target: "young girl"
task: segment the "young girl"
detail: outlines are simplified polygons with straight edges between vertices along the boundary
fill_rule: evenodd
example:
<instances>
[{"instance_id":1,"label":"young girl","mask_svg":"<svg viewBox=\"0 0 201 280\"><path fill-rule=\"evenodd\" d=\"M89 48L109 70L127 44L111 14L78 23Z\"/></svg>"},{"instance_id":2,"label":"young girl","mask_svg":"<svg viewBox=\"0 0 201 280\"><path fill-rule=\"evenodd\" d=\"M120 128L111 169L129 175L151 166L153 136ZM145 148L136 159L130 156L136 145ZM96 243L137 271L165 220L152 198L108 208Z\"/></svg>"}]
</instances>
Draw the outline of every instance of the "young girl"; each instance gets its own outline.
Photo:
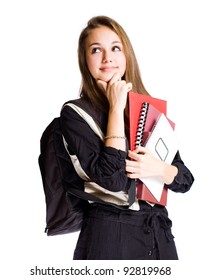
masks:
<instances>
[{"instance_id":1,"label":"young girl","mask_svg":"<svg viewBox=\"0 0 201 280\"><path fill-rule=\"evenodd\" d=\"M85 108L100 127L105 136L104 142L98 137L83 118L70 106L65 106L61 112L61 123L64 136L68 143L71 153L77 156L82 169L92 182L87 184L85 191L93 194L109 204L107 205L89 202L74 254L74 259L83 260L87 259L94 260L123 260L130 259L134 260L163 259L178 260L177 251L171 229L172 224L165 207L157 204L151 205L144 201L135 200L132 205L129 205L129 191L131 180L146 177L160 177L169 190L176 192L188 192L194 180L192 174L184 164L178 151L171 165L156 158L144 147L138 147L135 151L130 151L128 142L129 138L127 127L128 122L127 115L128 110L127 97L129 91L149 95L142 82L138 65L130 40L121 26L114 20L105 16L97 16L89 20L88 24L80 34L78 50L79 65L82 76L82 85L79 99L75 101L79 105L81 101Z\"/></svg>"}]
</instances>

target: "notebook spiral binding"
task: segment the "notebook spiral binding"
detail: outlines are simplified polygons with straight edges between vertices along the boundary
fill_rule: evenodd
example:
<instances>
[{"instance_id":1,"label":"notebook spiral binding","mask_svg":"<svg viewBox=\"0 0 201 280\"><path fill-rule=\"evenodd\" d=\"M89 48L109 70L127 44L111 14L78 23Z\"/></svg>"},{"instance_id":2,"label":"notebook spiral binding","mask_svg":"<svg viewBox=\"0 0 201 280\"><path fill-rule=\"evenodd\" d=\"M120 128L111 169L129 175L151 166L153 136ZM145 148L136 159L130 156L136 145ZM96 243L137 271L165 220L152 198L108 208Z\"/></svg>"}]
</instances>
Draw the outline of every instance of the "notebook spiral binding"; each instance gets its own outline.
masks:
<instances>
[{"instance_id":1,"label":"notebook spiral binding","mask_svg":"<svg viewBox=\"0 0 201 280\"><path fill-rule=\"evenodd\" d=\"M140 115L138 123L136 136L135 147L142 145L143 138L143 134L146 120L147 112L148 111L149 103L147 102L143 102L142 105L140 113Z\"/></svg>"}]
</instances>

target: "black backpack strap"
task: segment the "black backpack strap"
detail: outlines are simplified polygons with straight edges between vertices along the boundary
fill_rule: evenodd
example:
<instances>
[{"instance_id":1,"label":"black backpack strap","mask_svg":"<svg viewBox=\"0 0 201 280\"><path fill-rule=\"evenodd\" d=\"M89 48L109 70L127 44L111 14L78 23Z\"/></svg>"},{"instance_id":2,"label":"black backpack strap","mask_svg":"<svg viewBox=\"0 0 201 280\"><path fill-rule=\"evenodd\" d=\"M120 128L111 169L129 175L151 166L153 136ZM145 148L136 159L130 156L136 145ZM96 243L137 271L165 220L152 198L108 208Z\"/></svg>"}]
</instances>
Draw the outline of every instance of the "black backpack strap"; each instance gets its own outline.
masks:
<instances>
[{"instance_id":1,"label":"black backpack strap","mask_svg":"<svg viewBox=\"0 0 201 280\"><path fill-rule=\"evenodd\" d=\"M91 103L91 101L84 97L83 97L76 99L67 101L63 104L62 109L64 108L67 103L71 103L74 104L82 109L92 117L104 133L106 133L107 128L107 124L108 114L102 112Z\"/></svg>"},{"instance_id":2,"label":"black backpack strap","mask_svg":"<svg viewBox=\"0 0 201 280\"><path fill-rule=\"evenodd\" d=\"M104 205L108 205L113 206L121 210L127 210L128 208L128 206L118 205L110 202L104 201L101 199L100 199L92 194L85 192L84 192L81 190L73 188L68 187L68 193L69 193L82 199L89 201L94 201L91 203L98 203Z\"/></svg>"}]
</instances>

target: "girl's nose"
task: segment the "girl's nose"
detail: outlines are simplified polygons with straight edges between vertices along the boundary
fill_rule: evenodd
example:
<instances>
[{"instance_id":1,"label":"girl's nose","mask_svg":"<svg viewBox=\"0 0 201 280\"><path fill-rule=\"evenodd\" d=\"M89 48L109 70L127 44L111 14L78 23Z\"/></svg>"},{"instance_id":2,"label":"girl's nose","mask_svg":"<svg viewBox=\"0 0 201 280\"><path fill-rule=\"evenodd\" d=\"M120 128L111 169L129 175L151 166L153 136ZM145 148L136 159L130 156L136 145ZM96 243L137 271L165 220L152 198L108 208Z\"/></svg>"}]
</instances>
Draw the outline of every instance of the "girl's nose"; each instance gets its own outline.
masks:
<instances>
[{"instance_id":1,"label":"girl's nose","mask_svg":"<svg viewBox=\"0 0 201 280\"><path fill-rule=\"evenodd\" d=\"M112 59L108 52L104 52L103 59L103 63L107 63L112 62Z\"/></svg>"}]
</instances>

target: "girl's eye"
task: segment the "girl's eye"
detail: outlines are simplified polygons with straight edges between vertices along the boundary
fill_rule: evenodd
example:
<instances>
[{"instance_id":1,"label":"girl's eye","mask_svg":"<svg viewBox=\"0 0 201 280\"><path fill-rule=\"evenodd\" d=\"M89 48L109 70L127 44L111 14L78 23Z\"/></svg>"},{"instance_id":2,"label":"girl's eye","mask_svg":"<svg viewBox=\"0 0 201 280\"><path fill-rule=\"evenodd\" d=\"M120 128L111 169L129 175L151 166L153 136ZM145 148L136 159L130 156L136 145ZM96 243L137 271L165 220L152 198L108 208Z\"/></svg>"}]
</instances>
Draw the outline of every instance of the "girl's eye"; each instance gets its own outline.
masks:
<instances>
[{"instance_id":1,"label":"girl's eye","mask_svg":"<svg viewBox=\"0 0 201 280\"><path fill-rule=\"evenodd\" d=\"M94 47L92 50L92 54L94 53L98 53L102 50L98 47Z\"/></svg>"},{"instance_id":2,"label":"girl's eye","mask_svg":"<svg viewBox=\"0 0 201 280\"><path fill-rule=\"evenodd\" d=\"M119 46L115 46L111 49L116 52L117 51L121 51L121 48Z\"/></svg>"}]
</instances>

